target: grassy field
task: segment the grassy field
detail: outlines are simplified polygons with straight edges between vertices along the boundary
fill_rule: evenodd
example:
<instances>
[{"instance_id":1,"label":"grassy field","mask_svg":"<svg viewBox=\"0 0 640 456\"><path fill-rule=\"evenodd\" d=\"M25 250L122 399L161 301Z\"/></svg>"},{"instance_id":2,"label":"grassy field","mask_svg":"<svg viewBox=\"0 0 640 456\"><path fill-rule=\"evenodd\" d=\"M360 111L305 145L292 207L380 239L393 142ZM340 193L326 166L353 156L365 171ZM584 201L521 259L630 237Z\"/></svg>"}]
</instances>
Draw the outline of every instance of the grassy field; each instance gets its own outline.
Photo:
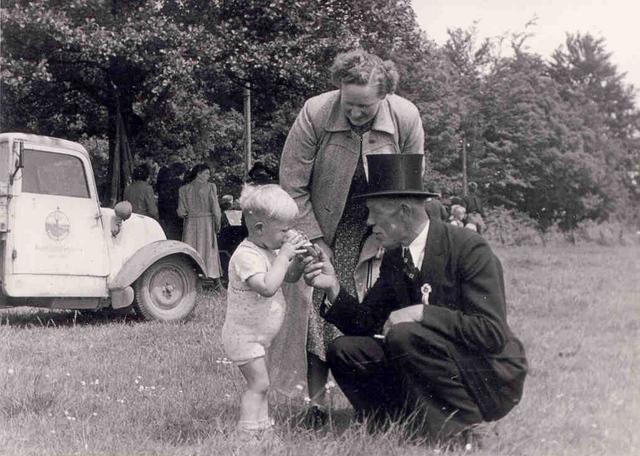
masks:
<instances>
[{"instance_id":1,"label":"grassy field","mask_svg":"<svg viewBox=\"0 0 640 456\"><path fill-rule=\"evenodd\" d=\"M234 367L220 361L224 357L219 340L224 311L222 294L201 295L197 314L187 323L176 325L140 322L88 313L0 310L0 455L165 455L260 454L240 449L232 434L242 382ZM640 455L640 248L634 247L499 248L498 252L505 265L510 324L526 345L531 367L522 403L502 421L482 426L482 448L468 451L458 447L434 447L403 443L398 429L371 438L361 428L349 426L350 412L339 392L335 392L335 425L317 433L304 427L300 419L304 406L302 398L273 397L277 427L285 443L278 449L264 449L261 454L321 455L422 455L426 454L469 455Z\"/></svg>"}]
</instances>

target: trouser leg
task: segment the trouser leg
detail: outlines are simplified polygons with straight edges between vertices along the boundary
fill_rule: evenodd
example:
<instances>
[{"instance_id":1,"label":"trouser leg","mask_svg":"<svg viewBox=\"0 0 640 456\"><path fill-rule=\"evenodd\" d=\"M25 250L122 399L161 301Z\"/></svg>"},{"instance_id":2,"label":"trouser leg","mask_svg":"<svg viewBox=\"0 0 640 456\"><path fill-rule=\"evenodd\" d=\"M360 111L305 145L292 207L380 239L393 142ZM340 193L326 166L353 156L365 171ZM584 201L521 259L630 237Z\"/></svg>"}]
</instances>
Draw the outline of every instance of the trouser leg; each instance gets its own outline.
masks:
<instances>
[{"instance_id":1,"label":"trouser leg","mask_svg":"<svg viewBox=\"0 0 640 456\"><path fill-rule=\"evenodd\" d=\"M388 364L402 376L405 388L410 398L408 404L419 403L424 414L426 430L430 436L444 438L460 432L474 424L482 421L482 416L479 408L464 382L459 369L452 356L454 348L450 342L439 334L426 328L418 323L401 323L393 327L387 335L384 347Z\"/></svg>"},{"instance_id":2,"label":"trouser leg","mask_svg":"<svg viewBox=\"0 0 640 456\"><path fill-rule=\"evenodd\" d=\"M389 369L382 343L371 337L359 337L343 336L336 339L329 345L327 353L327 362L336 381L354 408L358 417L371 417L376 419L391 416L400 408L404 400L404 394L398 390L400 379L393 370Z\"/></svg>"}]
</instances>

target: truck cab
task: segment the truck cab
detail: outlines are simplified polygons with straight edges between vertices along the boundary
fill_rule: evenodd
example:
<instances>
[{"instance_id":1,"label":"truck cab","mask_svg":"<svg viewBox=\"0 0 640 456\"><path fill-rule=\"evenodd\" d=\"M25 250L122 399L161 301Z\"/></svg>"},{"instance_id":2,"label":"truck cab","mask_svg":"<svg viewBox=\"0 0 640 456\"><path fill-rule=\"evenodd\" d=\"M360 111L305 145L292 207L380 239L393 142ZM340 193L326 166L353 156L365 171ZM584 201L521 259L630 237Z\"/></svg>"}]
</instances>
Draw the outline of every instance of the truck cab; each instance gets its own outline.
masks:
<instances>
[{"instance_id":1,"label":"truck cab","mask_svg":"<svg viewBox=\"0 0 640 456\"><path fill-rule=\"evenodd\" d=\"M132 305L145 318L165 320L179 320L187 317L195 305L196 286L204 271L202 260L196 251L184 243L167 240L160 225L153 219L127 211L127 203L119 203L115 209L100 207L96 185L89 155L82 145L61 139L17 133L0 133L0 306L32 306L56 308L95 309L107 307L120 308Z\"/></svg>"}]
</instances>

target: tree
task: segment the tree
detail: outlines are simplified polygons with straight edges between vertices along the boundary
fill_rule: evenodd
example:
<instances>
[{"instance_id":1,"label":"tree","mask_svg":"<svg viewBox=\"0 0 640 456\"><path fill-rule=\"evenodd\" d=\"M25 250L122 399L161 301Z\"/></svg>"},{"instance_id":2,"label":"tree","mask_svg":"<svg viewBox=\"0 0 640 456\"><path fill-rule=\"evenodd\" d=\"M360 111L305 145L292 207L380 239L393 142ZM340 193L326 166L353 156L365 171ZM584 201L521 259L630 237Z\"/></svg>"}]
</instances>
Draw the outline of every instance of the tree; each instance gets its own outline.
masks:
<instances>
[{"instance_id":1,"label":"tree","mask_svg":"<svg viewBox=\"0 0 640 456\"><path fill-rule=\"evenodd\" d=\"M59 0L7 1L1 24L4 32L2 90L7 103L3 103L3 125L76 139L83 134L102 135L109 138L112 201L116 199L128 176L116 166L130 141L134 156L151 156L161 161L168 150L178 152L189 160L211 159L224 167L234 167L233 154L239 156L238 112L242 103L239 92L246 82L251 82L256 109L255 116L257 126L278 126L277 131L257 135L261 142L256 147L259 153L272 154L284 141L282 108L290 111L304 98L328 87L327 67L337 52L359 44L373 46L382 43L393 51L411 48L419 31L408 0L390 3L385 0L357 1L269 0L232 0L204 2L193 0L76 0L69 2Z\"/></svg>"},{"instance_id":2,"label":"tree","mask_svg":"<svg viewBox=\"0 0 640 456\"><path fill-rule=\"evenodd\" d=\"M79 0L73 2L37 0L9 2L2 23L5 34L3 86L11 92L11 103L19 109L34 108L40 119L72 99L77 101L82 131L91 130L108 137L111 168L110 183L112 202L119 198L130 172L130 159L127 155L129 137L135 139L142 127L142 120L135 108L137 103L159 104L170 98L172 88L178 86L184 91L195 86L193 75L199 60L197 45L205 41L200 35L205 30L176 22L163 12L162 2L129 1L115 0L99 2ZM57 128L51 131L38 124L38 133L57 134ZM43 97L48 112L37 106ZM94 114L84 118L85 113Z\"/></svg>"},{"instance_id":3,"label":"tree","mask_svg":"<svg viewBox=\"0 0 640 456\"><path fill-rule=\"evenodd\" d=\"M538 55L519 52L513 57L502 60L492 71L485 82L482 112L484 119L483 148L484 154L478 164L482 175L481 180L494 203L513 207L533 217L544 231L557 221L563 229L574 228L581 220L592 218L605 209L607 196L597 184L596 177L601 163L586 152L583 139L588 133L581 120L561 98L559 85L548 76L547 66Z\"/></svg>"},{"instance_id":4,"label":"tree","mask_svg":"<svg viewBox=\"0 0 640 456\"><path fill-rule=\"evenodd\" d=\"M603 165L598 181L599 186L605 189L606 193L616 196L616 201L610 201L608 213L616 211L622 215L627 211L630 203L640 208L637 187L629 177L629 172L640 171L640 150L637 139L640 128L640 113L635 106L634 87L624 82L624 76L611 61L612 55L606 48L606 41L602 38L596 38L589 34L567 34L565 44L557 48L553 55L553 60L550 65L550 75L562 86L561 95L566 102L570 104L572 110L580 113L580 117L591 134L584 136L585 150Z\"/></svg>"},{"instance_id":5,"label":"tree","mask_svg":"<svg viewBox=\"0 0 640 456\"><path fill-rule=\"evenodd\" d=\"M550 75L563 86L562 94L564 99L575 105L593 103L597 108L607 132L610 137L622 139L630 137L638 131L638 122L639 116L634 103L634 87L624 82L625 73L620 73L617 68L611 61L611 53L606 50L605 40L601 38L596 38L589 34L567 34L565 44L554 51L550 69Z\"/></svg>"}]
</instances>

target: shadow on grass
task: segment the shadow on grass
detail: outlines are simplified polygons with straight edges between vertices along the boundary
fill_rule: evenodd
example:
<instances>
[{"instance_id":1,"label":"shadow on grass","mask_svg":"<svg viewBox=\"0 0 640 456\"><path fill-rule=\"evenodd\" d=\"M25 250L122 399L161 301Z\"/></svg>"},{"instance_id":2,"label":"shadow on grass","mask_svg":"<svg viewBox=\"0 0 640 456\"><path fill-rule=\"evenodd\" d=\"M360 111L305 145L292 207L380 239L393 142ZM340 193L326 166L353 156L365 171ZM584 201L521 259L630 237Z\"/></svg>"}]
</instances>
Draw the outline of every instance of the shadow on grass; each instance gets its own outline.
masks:
<instances>
[{"instance_id":1,"label":"shadow on grass","mask_svg":"<svg viewBox=\"0 0 640 456\"><path fill-rule=\"evenodd\" d=\"M320 435L332 434L335 435L341 435L351 427L354 422L354 414L352 409L346 409L332 410L328 415L325 423L322 424L313 419L309 408L303 405L279 404L275 407L274 416L276 423L281 423L290 433L309 432L314 432Z\"/></svg>"},{"instance_id":2,"label":"shadow on grass","mask_svg":"<svg viewBox=\"0 0 640 456\"><path fill-rule=\"evenodd\" d=\"M135 313L132 309L120 310L61 310L23 308L10 309L0 311L0 325L9 326L20 328L43 327L72 327L80 325L86 326L119 323L130 323L142 321Z\"/></svg>"},{"instance_id":3,"label":"shadow on grass","mask_svg":"<svg viewBox=\"0 0 640 456\"><path fill-rule=\"evenodd\" d=\"M20 328L43 327L71 327L79 325L87 326L119 323L120 324L130 324L146 321L137 315L132 305L131 306L123 309L112 309L108 308L95 310L91 309L75 310L69 310L21 307L0 309L0 326L5 325ZM198 306L205 307L207 301L220 300L221 294L220 290L204 289L199 291L197 298L196 311ZM187 320L193 319L193 314Z\"/></svg>"}]
</instances>

